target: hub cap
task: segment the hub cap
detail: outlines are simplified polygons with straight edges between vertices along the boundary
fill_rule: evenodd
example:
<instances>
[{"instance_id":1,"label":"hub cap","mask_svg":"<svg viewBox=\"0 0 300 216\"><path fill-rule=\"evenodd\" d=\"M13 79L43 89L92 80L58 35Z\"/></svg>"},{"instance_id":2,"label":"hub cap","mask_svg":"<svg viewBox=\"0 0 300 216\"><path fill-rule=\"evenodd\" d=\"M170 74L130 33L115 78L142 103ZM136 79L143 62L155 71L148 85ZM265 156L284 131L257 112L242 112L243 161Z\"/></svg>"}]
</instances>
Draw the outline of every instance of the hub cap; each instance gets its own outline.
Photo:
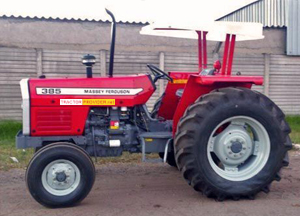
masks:
<instances>
[{"instance_id":1,"label":"hub cap","mask_svg":"<svg viewBox=\"0 0 300 216\"><path fill-rule=\"evenodd\" d=\"M208 159L211 166L217 174L226 179L233 181L243 181L251 178L261 171L265 165L269 157L270 151L270 141L269 136L263 125L256 120L252 118L244 116L235 116L237 117L228 118L217 126L212 133L209 139L207 154L208 154Z\"/></svg>"},{"instance_id":2,"label":"hub cap","mask_svg":"<svg viewBox=\"0 0 300 216\"><path fill-rule=\"evenodd\" d=\"M69 194L73 192L78 186L80 182L80 172L77 166L72 162L68 160L67 160L59 159L61 160L56 160L48 164L43 171L42 176L42 184L45 189L50 193L53 195L58 196L64 196Z\"/></svg>"}]
</instances>

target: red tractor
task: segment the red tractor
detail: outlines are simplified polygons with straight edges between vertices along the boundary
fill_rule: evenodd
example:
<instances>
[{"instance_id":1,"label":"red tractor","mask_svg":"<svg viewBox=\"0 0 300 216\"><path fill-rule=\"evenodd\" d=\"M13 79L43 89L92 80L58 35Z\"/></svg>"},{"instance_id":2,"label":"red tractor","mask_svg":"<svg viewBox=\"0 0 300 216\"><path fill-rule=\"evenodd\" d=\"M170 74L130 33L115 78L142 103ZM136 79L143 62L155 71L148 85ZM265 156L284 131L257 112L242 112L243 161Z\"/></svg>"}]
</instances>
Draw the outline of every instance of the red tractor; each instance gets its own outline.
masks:
<instances>
[{"instance_id":1,"label":"red tractor","mask_svg":"<svg viewBox=\"0 0 300 216\"><path fill-rule=\"evenodd\" d=\"M273 180L279 181L281 168L288 165L288 151L292 146L289 136L290 130L283 113L274 102L264 95L251 89L252 85L262 85L263 77L231 75L235 40L263 38L260 24L216 23L213 29L205 27L186 28L164 27L150 25L143 28L142 33L197 38L199 49L199 72L171 72L167 73L152 65L147 65L152 73L128 76L113 76L113 68L116 24L113 14L107 11L112 18L112 38L110 54L109 76L93 78L92 67L95 62L95 56L85 55L82 62L86 67L87 78L60 78L50 79L43 77L32 79L24 79L20 82L23 101L23 130L16 135L17 148L35 148L36 152L29 164L26 174L27 186L34 199L41 204L50 207L61 207L73 205L83 200L91 190L95 179L95 170L91 156L97 157L120 156L124 150L133 153L141 153L144 162L148 153L158 153L164 161L178 168L187 182L196 190L207 196L221 200L228 199L253 198L260 191L269 192L269 187ZM222 66L218 60L212 69L207 69L207 40L213 40L222 35L226 38ZM156 82L161 79L168 81L165 91L150 113L145 105L156 89Z\"/></svg>"}]
</instances>

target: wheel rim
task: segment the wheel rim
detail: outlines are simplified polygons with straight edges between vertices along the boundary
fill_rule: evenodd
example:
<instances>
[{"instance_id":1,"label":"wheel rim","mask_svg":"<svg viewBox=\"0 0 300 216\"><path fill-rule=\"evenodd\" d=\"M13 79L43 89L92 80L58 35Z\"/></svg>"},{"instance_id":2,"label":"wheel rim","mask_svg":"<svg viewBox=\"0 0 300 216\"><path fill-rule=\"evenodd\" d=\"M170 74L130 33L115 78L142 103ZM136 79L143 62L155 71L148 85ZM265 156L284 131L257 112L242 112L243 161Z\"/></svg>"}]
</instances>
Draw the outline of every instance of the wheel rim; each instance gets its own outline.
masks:
<instances>
[{"instance_id":1,"label":"wheel rim","mask_svg":"<svg viewBox=\"0 0 300 216\"><path fill-rule=\"evenodd\" d=\"M51 194L57 196L63 196L67 195L71 193L78 188L80 181L80 172L77 166L72 162L68 160L60 159L61 160L56 160L48 164L43 171L42 176L42 184L45 189Z\"/></svg>"},{"instance_id":2,"label":"wheel rim","mask_svg":"<svg viewBox=\"0 0 300 216\"><path fill-rule=\"evenodd\" d=\"M251 178L260 172L266 164L270 154L270 140L267 132L263 125L253 118L245 116L235 116L225 120L216 127L210 136L207 151L208 159L211 166L216 173L223 178L233 181L243 181Z\"/></svg>"}]
</instances>

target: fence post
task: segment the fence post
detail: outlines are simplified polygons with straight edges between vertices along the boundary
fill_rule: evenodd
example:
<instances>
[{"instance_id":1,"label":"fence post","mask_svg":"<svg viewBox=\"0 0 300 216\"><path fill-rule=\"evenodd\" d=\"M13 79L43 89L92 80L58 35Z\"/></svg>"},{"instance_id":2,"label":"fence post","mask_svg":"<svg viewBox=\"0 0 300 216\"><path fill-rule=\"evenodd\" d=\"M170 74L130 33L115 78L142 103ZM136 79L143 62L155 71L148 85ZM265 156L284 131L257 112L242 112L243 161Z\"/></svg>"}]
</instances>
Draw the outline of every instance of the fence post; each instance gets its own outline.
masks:
<instances>
[{"instance_id":1,"label":"fence post","mask_svg":"<svg viewBox=\"0 0 300 216\"><path fill-rule=\"evenodd\" d=\"M100 50L100 72L102 77L106 76L106 50Z\"/></svg>"},{"instance_id":2,"label":"fence post","mask_svg":"<svg viewBox=\"0 0 300 216\"><path fill-rule=\"evenodd\" d=\"M41 76L43 73L43 50L41 49L36 49L36 67L37 77Z\"/></svg>"},{"instance_id":3,"label":"fence post","mask_svg":"<svg viewBox=\"0 0 300 216\"><path fill-rule=\"evenodd\" d=\"M163 72L165 68L165 56L164 52L160 52L159 55L159 67ZM164 80L159 80L159 96L161 96L164 92Z\"/></svg>"},{"instance_id":4,"label":"fence post","mask_svg":"<svg viewBox=\"0 0 300 216\"><path fill-rule=\"evenodd\" d=\"M264 70L264 87L263 91L266 96L269 96L270 80L270 54L264 54L264 65L265 63Z\"/></svg>"}]
</instances>

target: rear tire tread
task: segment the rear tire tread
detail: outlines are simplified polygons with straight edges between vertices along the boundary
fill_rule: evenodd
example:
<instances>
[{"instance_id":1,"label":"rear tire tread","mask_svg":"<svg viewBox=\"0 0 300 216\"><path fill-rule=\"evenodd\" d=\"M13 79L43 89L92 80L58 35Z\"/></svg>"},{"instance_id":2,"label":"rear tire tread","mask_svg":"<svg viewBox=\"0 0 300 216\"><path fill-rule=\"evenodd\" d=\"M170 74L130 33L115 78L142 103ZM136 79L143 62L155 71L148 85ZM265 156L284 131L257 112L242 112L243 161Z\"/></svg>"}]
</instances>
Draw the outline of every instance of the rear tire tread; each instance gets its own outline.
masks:
<instances>
[{"instance_id":1,"label":"rear tire tread","mask_svg":"<svg viewBox=\"0 0 300 216\"><path fill-rule=\"evenodd\" d=\"M282 167L287 166L289 162L287 154L287 151L291 149L292 144L288 134L292 131L286 122L284 113L279 109L277 105L264 95L258 92L243 88L235 88L231 87L229 88L218 89L197 99L195 103L188 108L186 110L179 122L175 140L176 159L179 169L184 177L196 191L200 191L208 197L215 197L217 201L222 201L227 198L230 198L234 200L238 200L243 197L251 199L254 199L256 194L261 191L268 193L272 181L280 181L281 178L279 173ZM259 103L260 106L268 109L276 121L274 124L278 124L282 132L286 138L286 142L282 143L284 146L284 152L286 156L282 158L282 162L280 166L278 166L277 171L267 184L250 194L245 194L239 195L223 193L214 188L208 186L204 179L197 175L196 164L190 162L193 155L191 148L193 144L186 141L193 139L193 134L196 128L190 127L196 122L200 122L203 117L201 116L206 116L206 113L211 111L216 108L221 99L223 103L227 103L229 100L229 93L231 97L235 97L241 100L248 100L254 103ZM187 167L187 161L189 162Z\"/></svg>"}]
</instances>

